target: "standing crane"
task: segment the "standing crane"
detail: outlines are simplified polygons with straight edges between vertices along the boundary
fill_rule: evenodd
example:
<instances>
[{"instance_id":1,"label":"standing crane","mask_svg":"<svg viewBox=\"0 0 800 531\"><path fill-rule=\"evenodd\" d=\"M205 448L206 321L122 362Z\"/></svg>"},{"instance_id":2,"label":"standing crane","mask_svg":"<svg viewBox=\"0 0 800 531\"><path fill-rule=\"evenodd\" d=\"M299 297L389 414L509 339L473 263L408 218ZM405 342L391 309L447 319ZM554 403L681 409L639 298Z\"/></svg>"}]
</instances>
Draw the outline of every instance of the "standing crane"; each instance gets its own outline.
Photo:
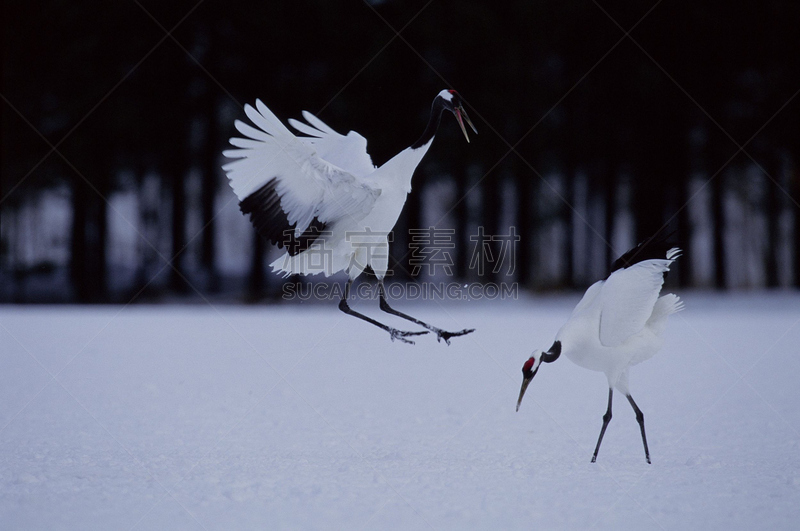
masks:
<instances>
[{"instance_id":1,"label":"standing crane","mask_svg":"<svg viewBox=\"0 0 800 531\"><path fill-rule=\"evenodd\" d=\"M464 108L460 95L455 90L443 90L434 99L428 124L420 139L376 169L366 149L368 141L354 130L343 136L308 111L302 113L307 123L289 119L288 123L304 136L296 136L258 99L254 108L246 103L245 112L255 127L236 119L235 128L247 138L234 137L229 140L235 148L222 153L233 160L224 166L232 188L240 202L240 209L250 220L259 234L286 252L271 264L273 270L284 275L324 273L326 277L343 270L348 276L339 305L340 310L389 332L391 339L413 344L409 337L433 332L449 345L450 338L471 333L474 329L449 332L394 309L388 304L384 287L389 255L388 237L397 221L411 189L411 179L416 168L430 147L444 111L453 113L465 137L469 141L464 121L477 133ZM378 282L381 310L412 322L428 330L406 331L396 329L353 310L348 303L351 285L366 268L373 270Z\"/></svg>"},{"instance_id":2,"label":"standing crane","mask_svg":"<svg viewBox=\"0 0 800 531\"><path fill-rule=\"evenodd\" d=\"M628 368L651 358L663 345L662 335L670 315L683 309L683 302L674 294L659 295L666 275L671 265L682 254L679 249L653 237L643 242L623 255L612 264L612 271L608 277L590 286L566 323L556 335L555 341L548 351L535 350L522 367L523 379L516 408L518 412L527 387L538 371L542 362L549 363L556 361L563 352L572 362L587 369L605 373L609 388L607 409L591 462L595 462L606 429L612 417L612 396L615 388L626 396L635 413L640 428L647 464L651 463L645 432L644 416L631 395L628 386Z\"/></svg>"}]
</instances>

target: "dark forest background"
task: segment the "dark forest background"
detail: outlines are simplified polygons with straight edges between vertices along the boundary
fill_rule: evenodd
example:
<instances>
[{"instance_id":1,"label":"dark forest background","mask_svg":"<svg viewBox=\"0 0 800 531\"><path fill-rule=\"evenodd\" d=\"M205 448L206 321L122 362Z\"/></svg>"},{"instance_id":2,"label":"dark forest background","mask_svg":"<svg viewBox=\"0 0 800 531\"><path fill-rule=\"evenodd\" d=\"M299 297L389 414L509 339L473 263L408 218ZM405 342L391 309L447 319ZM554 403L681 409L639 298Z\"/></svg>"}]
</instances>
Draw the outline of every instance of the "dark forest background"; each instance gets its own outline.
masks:
<instances>
[{"instance_id":1,"label":"dark forest background","mask_svg":"<svg viewBox=\"0 0 800 531\"><path fill-rule=\"evenodd\" d=\"M241 215L221 169L223 151L245 104L260 97L283 121L307 108L342 133L355 129L367 138L374 163L380 164L414 141L424 129L433 97L443 88L458 89L480 134L468 145L449 116L419 170L394 239L395 279L408 281L408 229L434 225L456 230L452 254L456 278L488 282L510 278L531 290L580 289L605 274L611 261L633 243L660 230L671 231L687 252L671 282L702 288L800 288L800 3L780 0L736 2L616 1L508 1L504 2L312 0L246 2L133 0L72 2L54 1L3 1L1 14L0 143L0 301L122 302L180 297L231 297L255 300L277 296L283 281L268 271L269 251ZM512 226L520 237L513 270L476 276L469 266L478 226L488 234L507 234Z\"/></svg>"}]
</instances>

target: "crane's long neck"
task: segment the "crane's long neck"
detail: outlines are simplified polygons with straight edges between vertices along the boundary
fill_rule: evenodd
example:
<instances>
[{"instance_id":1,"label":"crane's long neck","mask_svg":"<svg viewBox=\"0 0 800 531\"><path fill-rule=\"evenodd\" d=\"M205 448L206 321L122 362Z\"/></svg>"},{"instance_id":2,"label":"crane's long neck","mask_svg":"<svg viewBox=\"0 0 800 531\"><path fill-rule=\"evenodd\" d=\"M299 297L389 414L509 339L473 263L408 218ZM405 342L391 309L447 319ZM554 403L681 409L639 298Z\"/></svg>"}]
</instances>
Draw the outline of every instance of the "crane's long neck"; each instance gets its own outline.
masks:
<instances>
[{"instance_id":1,"label":"crane's long neck","mask_svg":"<svg viewBox=\"0 0 800 531\"><path fill-rule=\"evenodd\" d=\"M442 113L445 108L444 101L441 97L437 97L432 104L431 112L427 126L422 135L415 143L410 146L411 149L418 149L424 146L428 146L436 133L440 123Z\"/></svg>"},{"instance_id":2,"label":"crane's long neck","mask_svg":"<svg viewBox=\"0 0 800 531\"><path fill-rule=\"evenodd\" d=\"M433 103L429 120L425 130L420 138L412 145L399 153L375 172L387 176L394 180L397 187L407 193L411 191L411 180L414 172L429 148L440 123L441 115L445 107L443 98L437 97Z\"/></svg>"},{"instance_id":3,"label":"crane's long neck","mask_svg":"<svg viewBox=\"0 0 800 531\"><path fill-rule=\"evenodd\" d=\"M411 191L411 180L416 168L419 164L426 153L431 144L432 138L426 143L416 148L410 147L405 149L388 161L376 171L376 175L381 175L386 176L393 181L398 190L402 190L407 193Z\"/></svg>"}]
</instances>

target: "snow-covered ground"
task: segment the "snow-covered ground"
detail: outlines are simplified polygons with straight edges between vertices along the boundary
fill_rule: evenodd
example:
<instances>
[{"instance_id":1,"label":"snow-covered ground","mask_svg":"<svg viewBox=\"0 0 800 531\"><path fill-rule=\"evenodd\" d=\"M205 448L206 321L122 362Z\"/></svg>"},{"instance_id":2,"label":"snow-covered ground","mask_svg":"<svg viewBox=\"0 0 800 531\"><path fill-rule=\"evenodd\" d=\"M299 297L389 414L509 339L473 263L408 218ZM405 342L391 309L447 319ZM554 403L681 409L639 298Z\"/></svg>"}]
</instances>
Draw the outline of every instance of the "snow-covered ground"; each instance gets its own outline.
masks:
<instances>
[{"instance_id":1,"label":"snow-covered ground","mask_svg":"<svg viewBox=\"0 0 800 531\"><path fill-rule=\"evenodd\" d=\"M624 398L616 396L614 414L596 464L589 463L608 396L604 375L583 370L565 359L541 368L517 414L514 409L521 379L520 368L532 349L547 347L580 295L527 298L521 301L396 304L400 308L448 328L477 327L473 335L454 339L450 348L425 335L413 346L390 342L386 333L339 312L334 304L256 306L0 307L0 528L5 529L649 529L797 529L800 510L800 294L718 295L687 293L685 311L671 318L663 351L631 372L631 392L644 412L653 464L646 464L634 415ZM361 302L356 308L396 324L372 302Z\"/></svg>"}]
</instances>

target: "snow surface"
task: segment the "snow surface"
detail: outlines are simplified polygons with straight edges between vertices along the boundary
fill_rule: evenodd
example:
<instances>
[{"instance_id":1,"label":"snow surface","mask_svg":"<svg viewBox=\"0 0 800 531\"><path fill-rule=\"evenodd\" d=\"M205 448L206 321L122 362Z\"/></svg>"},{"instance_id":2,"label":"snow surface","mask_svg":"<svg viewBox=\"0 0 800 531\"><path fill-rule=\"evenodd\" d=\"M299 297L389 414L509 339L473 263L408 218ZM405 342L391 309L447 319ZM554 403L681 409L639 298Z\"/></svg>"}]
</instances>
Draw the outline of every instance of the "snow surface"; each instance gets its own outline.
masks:
<instances>
[{"instance_id":1,"label":"snow surface","mask_svg":"<svg viewBox=\"0 0 800 531\"><path fill-rule=\"evenodd\" d=\"M589 463L608 396L604 377L562 360L542 368L532 383L518 414L514 410L521 380L520 368L532 349L548 346L581 294L526 298L521 301L396 304L402 309L448 328L477 327L475 334L454 339L450 348L425 335L413 346L390 342L386 333L337 311L335 303L267 306L0 307L0 529L18 529L796 529L800 516L800 294L722 294L683 293L687 309L670 319L664 350L631 372L631 391L645 415L653 465L646 465L633 412L620 396L596 464ZM400 326L404 322L378 312L376 301L362 301L356 308Z\"/></svg>"}]
</instances>

